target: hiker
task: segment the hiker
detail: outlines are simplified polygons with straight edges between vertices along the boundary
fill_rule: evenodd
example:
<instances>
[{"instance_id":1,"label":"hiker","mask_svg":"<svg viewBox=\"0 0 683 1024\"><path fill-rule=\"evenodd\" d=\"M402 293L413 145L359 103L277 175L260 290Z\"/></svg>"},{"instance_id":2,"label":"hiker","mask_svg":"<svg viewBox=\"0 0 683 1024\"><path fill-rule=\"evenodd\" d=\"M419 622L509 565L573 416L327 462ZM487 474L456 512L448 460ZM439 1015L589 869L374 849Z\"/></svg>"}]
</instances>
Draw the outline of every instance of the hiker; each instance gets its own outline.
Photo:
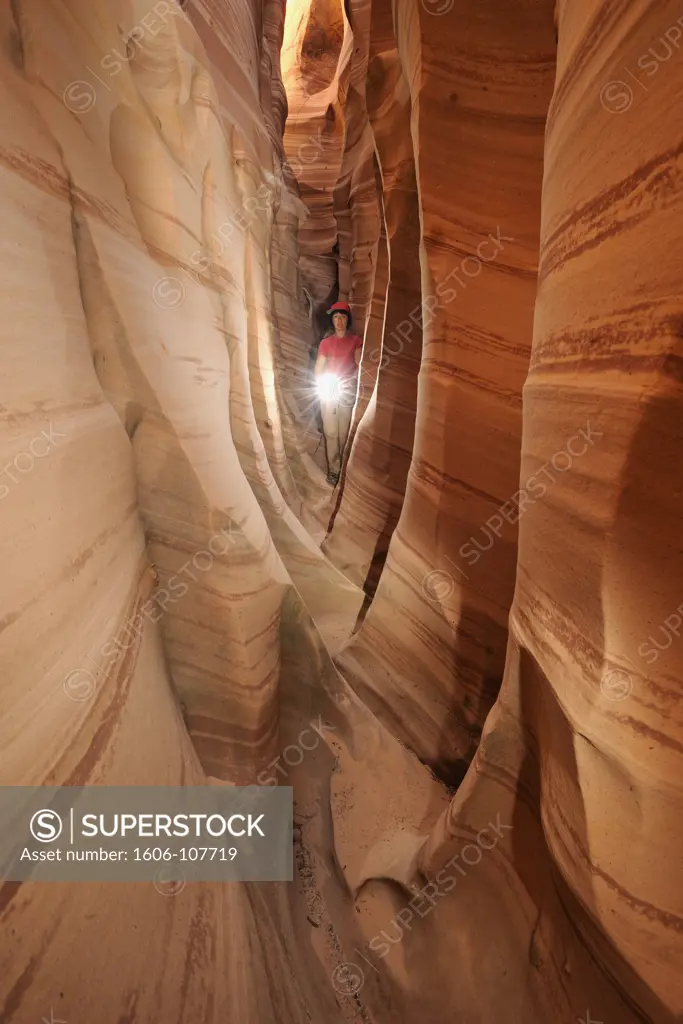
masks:
<instances>
[{"instance_id":1,"label":"hiker","mask_svg":"<svg viewBox=\"0 0 683 1024\"><path fill-rule=\"evenodd\" d=\"M338 481L341 470L344 449L348 436L358 383L358 368L361 356L362 339L348 330L351 324L351 311L347 302L336 302L327 311L334 330L320 342L314 371L321 409L328 467L327 482L334 486Z\"/></svg>"}]
</instances>

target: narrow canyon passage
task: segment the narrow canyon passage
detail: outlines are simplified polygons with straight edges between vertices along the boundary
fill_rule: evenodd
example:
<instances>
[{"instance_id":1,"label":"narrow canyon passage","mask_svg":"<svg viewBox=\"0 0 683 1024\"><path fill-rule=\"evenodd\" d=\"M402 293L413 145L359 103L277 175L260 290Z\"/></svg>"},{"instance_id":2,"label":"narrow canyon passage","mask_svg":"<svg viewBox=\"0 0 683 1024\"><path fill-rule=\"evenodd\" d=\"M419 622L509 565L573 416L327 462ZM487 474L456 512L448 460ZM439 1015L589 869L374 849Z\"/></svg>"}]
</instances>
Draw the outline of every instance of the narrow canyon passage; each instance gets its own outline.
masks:
<instances>
[{"instance_id":1,"label":"narrow canyon passage","mask_svg":"<svg viewBox=\"0 0 683 1024\"><path fill-rule=\"evenodd\" d=\"M0 1024L679 1024L683 1019L683 543L683 255L683 7L661 0L0 0L0 260L3 301L0 509L3 576L0 639ZM55 852L73 793L108 801L107 814L136 807L158 827L171 798L248 810L249 831L219 848L236 867L166 864L166 840L141 839L138 873L107 857L104 825L93 857L73 856L74 874ZM39 832L43 815L59 819L54 836ZM282 829L269 831L276 804Z\"/></svg>"}]
</instances>

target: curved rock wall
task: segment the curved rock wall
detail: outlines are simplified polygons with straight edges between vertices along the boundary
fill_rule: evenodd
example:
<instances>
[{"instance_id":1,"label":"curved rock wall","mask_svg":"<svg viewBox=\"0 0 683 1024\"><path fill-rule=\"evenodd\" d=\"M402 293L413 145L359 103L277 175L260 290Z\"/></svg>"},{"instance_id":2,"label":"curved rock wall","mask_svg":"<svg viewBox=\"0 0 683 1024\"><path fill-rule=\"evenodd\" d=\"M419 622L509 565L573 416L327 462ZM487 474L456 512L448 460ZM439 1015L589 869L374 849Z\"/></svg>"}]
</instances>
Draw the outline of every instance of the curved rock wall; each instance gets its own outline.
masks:
<instances>
[{"instance_id":1,"label":"curved rock wall","mask_svg":"<svg viewBox=\"0 0 683 1024\"><path fill-rule=\"evenodd\" d=\"M511 23L500 5L460 4L457 18L421 9L419 31L411 3L397 8L398 59L411 86L412 130L416 145L422 228L422 279L424 295L413 294L414 316L404 305L402 330L388 338L394 319L386 311L384 350L399 349L380 367L378 390L399 359L413 356L424 328L414 447L403 509L377 593L361 629L344 652L341 665L368 702L423 759L451 781L458 782L473 753L502 678L516 561L516 519L511 498L518 489L522 391L530 353L538 241L544 121L554 73L552 6L519 6ZM361 442L361 426L349 460L346 488L358 500L342 500L341 511L361 506L365 483ZM354 558L345 530L336 543Z\"/></svg>"},{"instance_id":2,"label":"curved rock wall","mask_svg":"<svg viewBox=\"0 0 683 1024\"><path fill-rule=\"evenodd\" d=\"M494 808L509 825L494 888L502 899L513 882L521 948L528 948L533 986L545 1004L544 1019L680 1021L683 998L680 973L681 890L676 881L682 840L679 825L681 644L677 643L680 624L680 472L674 454L681 444L681 300L676 285L679 260L669 238L680 218L680 128L675 97L683 72L680 65L653 63L676 35L676 6L641 3L596 9L579 0L559 5L558 78L548 120L539 285L530 375L525 390L521 485L527 498L520 524L519 564L504 685L469 774L423 855L422 868L430 877L481 827ZM646 67L654 81L632 84Z\"/></svg>"},{"instance_id":3,"label":"curved rock wall","mask_svg":"<svg viewBox=\"0 0 683 1024\"><path fill-rule=\"evenodd\" d=\"M426 924L412 921L398 940L393 921L381 932L384 962L392 965L395 978L426 978L431 960L451 941L449 963L464 1020L679 1021L683 1004L680 973L679 799L681 645L680 546L676 541L680 514L681 377L679 372L681 303L676 284L679 263L670 236L680 218L680 126L675 113L681 66L671 63L679 33L676 7L649 3L600 6L569 0L558 8L558 74L548 120L543 189L543 226L532 354L525 390L521 471L518 485L519 559L503 688L487 722L475 757L453 801L418 858L420 882L441 918L438 940ZM377 686L400 735L415 736L414 712L382 676ZM402 518L377 596L359 638L372 622L402 529ZM423 675L413 675L416 705L423 700ZM638 91L629 75L646 71L658 82L643 80ZM390 614L401 615L397 599Z\"/></svg>"},{"instance_id":4,"label":"curved rock wall","mask_svg":"<svg viewBox=\"0 0 683 1024\"><path fill-rule=\"evenodd\" d=\"M369 940L400 986L438 987L444 981L431 962L448 948L460 1013L468 1020L679 1020L683 1001L675 959L680 950L680 887L675 884L681 844L678 815L681 596L676 531L680 518L680 305L673 231L679 211L680 127L675 115L682 30L675 5L642 2L614 5L568 1L539 7L461 4L449 21L450 6L422 4L419 35L412 3L395 8L396 41L411 97L422 228L424 354L419 383L414 454L402 513L371 610L337 661L360 695L406 744L451 782L464 781L418 860L421 884L441 901L445 876L459 890L440 905L438 927L413 920L399 897L384 929ZM361 471L362 423L347 465L345 487L326 549L359 582L366 570L343 516ZM554 29L559 39L557 79L543 148L545 118L554 72ZM456 186L445 203L439 193L447 183ZM426 995L420 1011L428 1016L433 1006ZM535 274L542 216L540 272Z\"/></svg>"},{"instance_id":5,"label":"curved rock wall","mask_svg":"<svg viewBox=\"0 0 683 1024\"><path fill-rule=\"evenodd\" d=\"M311 296L316 313L327 307L337 288L338 228L335 213L334 191L341 172L345 134L344 101L352 55L350 33L340 0L318 0L310 5L291 3L287 12L282 50L282 74L287 92L288 114L284 138L285 152L309 215L299 235L299 259L305 286Z\"/></svg>"},{"instance_id":6,"label":"curved rock wall","mask_svg":"<svg viewBox=\"0 0 683 1024\"><path fill-rule=\"evenodd\" d=\"M417 380L421 357L420 288L420 219L411 122L411 99L408 79L401 61L391 9L377 4L372 12L366 97L382 185L384 225L386 233L388 275L381 350L366 346L360 376L364 393L377 364L376 382L355 433L347 459L342 498L323 551L350 577L372 595L382 572L390 540L401 511L414 440ZM380 282L384 269L377 263Z\"/></svg>"},{"instance_id":7,"label":"curved rock wall","mask_svg":"<svg viewBox=\"0 0 683 1024\"><path fill-rule=\"evenodd\" d=\"M545 465L553 476L543 496L530 501L520 524L520 550L504 708L515 709L538 747L541 817L547 846L586 947L620 993L653 1020L666 1020L683 1006L683 988L678 964L683 903L676 876L682 837L677 807L681 797L681 687L683 652L677 636L683 563L680 542L682 418L680 257L670 240L683 212L681 157L683 137L676 99L683 82L683 64L674 60L681 16L676 4L633 3L621 9L578 1L559 5L559 75L548 120L545 161L542 247L531 370L525 389L525 422L521 480L542 480Z\"/></svg>"},{"instance_id":8,"label":"curved rock wall","mask_svg":"<svg viewBox=\"0 0 683 1024\"><path fill-rule=\"evenodd\" d=\"M321 679L342 686L320 637L333 646L356 617L362 596L324 558L293 513L297 491L281 447L271 306L270 225L285 205L279 231L299 220L296 201L278 193L277 159L258 104L264 43L247 13L223 37L220 10L194 7L190 19L173 3L26 2L2 11L0 172L6 233L0 251L11 335L6 342L1 444L10 475L2 493L4 571L0 740L3 784L132 785L252 782L312 716L331 713L319 700ZM293 915L280 887L271 887L267 913L252 886L191 885L174 900L150 885L52 885L0 884L0 1020L6 1024L46 1019L244 1021L334 1019L338 1010L328 968L295 968L284 944L306 925L304 898ZM321 742L322 786L328 788L334 760ZM279 978L277 999L268 989L267 974ZM302 601L317 610L314 626ZM273 440L264 444L265 415ZM339 957L330 943L320 954Z\"/></svg>"}]
</instances>

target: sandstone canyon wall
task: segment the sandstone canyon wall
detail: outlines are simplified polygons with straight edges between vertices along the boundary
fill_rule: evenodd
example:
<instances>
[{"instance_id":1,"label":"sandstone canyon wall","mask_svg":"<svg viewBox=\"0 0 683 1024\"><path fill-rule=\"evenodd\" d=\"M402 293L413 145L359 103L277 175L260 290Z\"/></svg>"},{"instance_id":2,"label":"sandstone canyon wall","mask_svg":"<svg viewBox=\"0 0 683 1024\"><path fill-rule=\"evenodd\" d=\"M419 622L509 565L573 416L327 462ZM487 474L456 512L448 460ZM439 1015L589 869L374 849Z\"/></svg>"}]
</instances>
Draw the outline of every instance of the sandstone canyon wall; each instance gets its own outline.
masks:
<instances>
[{"instance_id":1,"label":"sandstone canyon wall","mask_svg":"<svg viewBox=\"0 0 683 1024\"><path fill-rule=\"evenodd\" d=\"M411 309L387 310L384 341L387 365L380 370L378 390L400 357L420 350L420 327L423 335L414 447L406 430L413 461L386 569L362 628L343 654L343 667L371 705L431 765L451 781L458 782L477 745L479 733L501 683L516 564L515 516L496 516L497 535L484 525L518 489L522 391L529 361L537 263L544 125L554 74L553 5L520 5L511 21L502 5L459 4L458 17L440 17L407 3L396 10L398 59L411 86L412 124L404 133L415 138L420 199L422 286ZM345 493L332 537L338 547L346 544L345 532L336 540L337 522L356 507ZM353 488L358 439L349 460L348 489Z\"/></svg>"},{"instance_id":2,"label":"sandstone canyon wall","mask_svg":"<svg viewBox=\"0 0 683 1024\"><path fill-rule=\"evenodd\" d=\"M669 243L675 210L680 211L680 134L672 115L682 66L658 67L652 55L667 55L667 36L677 39L675 6L640 3L600 7L569 2L558 5L558 74L547 127L539 282L530 373L526 385L520 488L524 490L516 587L503 689L466 780L432 842L428 874L459 845L462 828L474 829L488 800L516 823L507 851L530 898L530 959L549 997L548 1019L567 1019L576 1011L577 953L584 958L583 1001L593 1020L680 1020L681 992L678 958L681 888L673 859L680 856L681 839L675 810L681 779L679 730L681 650L676 644L681 572L676 523L680 523L680 475L672 457L681 435L680 298L674 283L679 271ZM635 74L654 65L658 88L630 89Z\"/></svg>"},{"instance_id":3,"label":"sandstone canyon wall","mask_svg":"<svg viewBox=\"0 0 683 1024\"><path fill-rule=\"evenodd\" d=\"M1 426L3 591L0 639L0 780L3 785L234 785L273 782L293 787L295 876L292 883L193 883L173 892L160 884L0 882L0 1024L95 1020L104 1024L295 1024L340 1022L464 1024L672 1024L683 1019L681 842L682 409L680 264L683 22L673 0L443 0L242 2L238 0L7 0L0 8L0 174L5 325ZM339 491L324 486L308 361L328 301L347 298L364 341L361 386Z\"/></svg>"},{"instance_id":4,"label":"sandstone canyon wall","mask_svg":"<svg viewBox=\"0 0 683 1024\"><path fill-rule=\"evenodd\" d=\"M423 878L432 878L497 809L516 824L506 856L520 867L516 884L503 860L466 888L465 903L507 890L507 954L499 959L509 977L516 944L526 950L538 984L526 991L543 1019L588 1019L576 998L581 991L602 1018L671 1020L681 1002L674 975L679 887L671 858L680 854L680 837L674 824L675 779L679 776L674 709L679 706L679 564L664 587L657 556L645 574L648 599L631 598L645 555L646 521L663 523L662 558L673 559L674 520L681 520L680 487L671 449L681 433L676 363L680 301L673 299L677 259L660 272L677 197L679 135L672 118L680 66L674 63L680 38L676 10L651 4L459 5L451 21L435 5L394 4L392 22L404 76L411 83L411 132L420 187L422 300L401 334L423 337L415 436L405 500L378 589L360 628L336 661L362 698L401 739L447 781L457 785L478 752L447 815L422 855ZM374 489L363 447L362 420L347 462L344 486L324 549L349 577L374 587L358 537ZM399 975L412 955L415 972L428 971L424 944L404 931L395 969ZM653 872L618 853L628 834L639 834L658 866ZM489 944L467 929L468 954L485 958ZM656 855L644 835L646 819L662 822ZM486 1017L480 986L471 992L472 1020ZM628 444L614 430L639 409ZM663 459L646 472L642 453L653 444ZM625 811L619 827L612 829L604 801ZM499 1016L500 974L487 1012ZM381 361L375 396L379 394L390 362ZM393 344L387 309L383 345ZM648 134L649 118L662 124L657 137ZM454 909L453 933L464 926Z\"/></svg>"},{"instance_id":5,"label":"sandstone canyon wall","mask_svg":"<svg viewBox=\"0 0 683 1024\"><path fill-rule=\"evenodd\" d=\"M369 25L369 59L365 92L367 116L374 140L382 192L382 224L386 236L388 277L384 306L384 334L381 349L368 343L364 356L361 383L364 390L372 382L373 389L360 418L348 460L342 500L322 550L353 580L364 585L367 595L373 595L386 558L388 546L401 510L414 440L417 380L421 354L421 328L409 319L420 306L420 230L415 158L410 124L411 108L409 83L400 58L391 8L387 5L374 5ZM364 32L363 9L351 10L357 32ZM410 327L408 335L387 334L392 324ZM384 274L378 250L376 287L381 284ZM384 372L372 373L375 365ZM377 246L385 244L380 236Z\"/></svg>"},{"instance_id":6,"label":"sandstone canyon wall","mask_svg":"<svg viewBox=\"0 0 683 1024\"><path fill-rule=\"evenodd\" d=\"M2 7L2 190L6 224L3 264L8 301L2 450L11 474L4 496L2 783L6 784L185 784L205 781L252 782L287 740L287 724L278 706L290 675L298 717L312 718L322 677L338 680L322 640L282 559L292 557L292 571L318 591L307 598L330 642L345 615L353 622L361 597L325 560L292 511L298 502L294 475L284 453L274 356L291 338L275 337L271 304L289 285L272 279L271 248L299 218L298 199L280 191L277 159L259 101L259 77L270 42L245 10L228 14L220 3L183 12L173 4L29 3ZM197 885L170 901L152 886L6 884L0 894L3 935L0 1004L2 1023L57 1018L72 1020L283 1020L309 1003L317 1016L335 1013L335 993L324 972L319 1006L303 965L273 1000L250 946L273 941L280 957L286 947L265 917L257 930L248 887ZM297 288L289 288L290 324L300 319Z\"/></svg>"}]
</instances>

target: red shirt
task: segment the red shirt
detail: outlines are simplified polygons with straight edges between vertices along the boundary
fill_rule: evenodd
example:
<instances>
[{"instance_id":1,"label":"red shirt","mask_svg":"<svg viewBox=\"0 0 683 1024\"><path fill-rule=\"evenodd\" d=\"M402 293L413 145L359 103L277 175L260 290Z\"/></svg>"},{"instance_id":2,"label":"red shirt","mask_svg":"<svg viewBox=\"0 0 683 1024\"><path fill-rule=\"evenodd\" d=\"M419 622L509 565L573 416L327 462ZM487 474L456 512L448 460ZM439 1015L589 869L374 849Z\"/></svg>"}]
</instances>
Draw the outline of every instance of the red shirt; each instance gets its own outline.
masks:
<instances>
[{"instance_id":1,"label":"red shirt","mask_svg":"<svg viewBox=\"0 0 683 1024\"><path fill-rule=\"evenodd\" d=\"M363 343L360 337L348 333L342 337L335 335L323 338L318 349L318 355L326 358L325 372L335 373L340 377L347 377L356 376L357 368L354 357L356 350L361 349Z\"/></svg>"}]
</instances>

